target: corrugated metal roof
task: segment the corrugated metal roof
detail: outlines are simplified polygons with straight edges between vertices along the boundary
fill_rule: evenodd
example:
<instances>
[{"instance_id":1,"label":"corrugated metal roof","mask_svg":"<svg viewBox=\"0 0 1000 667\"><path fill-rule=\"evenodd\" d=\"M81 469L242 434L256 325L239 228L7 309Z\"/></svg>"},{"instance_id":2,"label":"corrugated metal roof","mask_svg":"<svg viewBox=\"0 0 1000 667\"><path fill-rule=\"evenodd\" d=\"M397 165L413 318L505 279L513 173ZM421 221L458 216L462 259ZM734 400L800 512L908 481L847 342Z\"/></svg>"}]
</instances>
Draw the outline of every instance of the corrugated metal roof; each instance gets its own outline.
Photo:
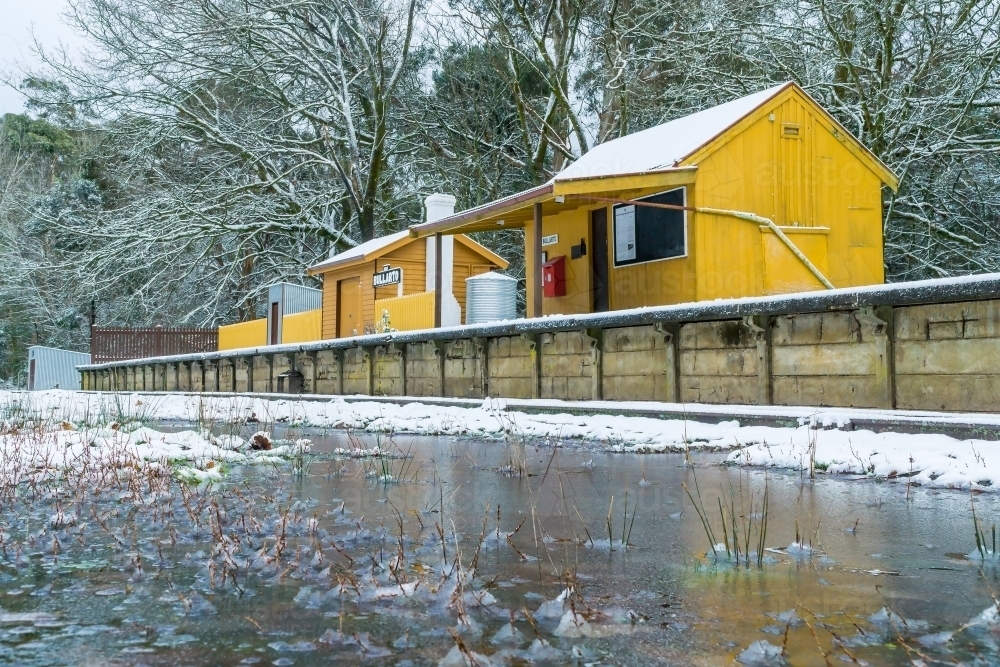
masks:
<instances>
[{"instance_id":1,"label":"corrugated metal roof","mask_svg":"<svg viewBox=\"0 0 1000 667\"><path fill-rule=\"evenodd\" d=\"M269 296L269 303L279 302L281 315L289 315L321 308L322 304L322 291L319 289L306 287L292 283L283 282L271 285L268 290ZM270 316L270 309L267 314Z\"/></svg>"}]
</instances>

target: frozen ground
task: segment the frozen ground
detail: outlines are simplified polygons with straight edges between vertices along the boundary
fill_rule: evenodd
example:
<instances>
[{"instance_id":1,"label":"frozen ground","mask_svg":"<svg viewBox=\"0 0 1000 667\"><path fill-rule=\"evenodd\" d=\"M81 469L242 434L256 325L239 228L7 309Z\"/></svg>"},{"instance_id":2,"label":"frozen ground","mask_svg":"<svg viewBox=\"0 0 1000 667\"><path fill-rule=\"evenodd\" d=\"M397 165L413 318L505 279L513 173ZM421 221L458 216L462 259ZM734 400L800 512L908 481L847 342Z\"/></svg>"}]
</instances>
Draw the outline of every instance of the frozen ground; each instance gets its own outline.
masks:
<instances>
[{"instance_id":1,"label":"frozen ground","mask_svg":"<svg viewBox=\"0 0 1000 667\"><path fill-rule=\"evenodd\" d=\"M0 392L0 414L27 413L40 414L51 424L107 426L111 422L179 421L199 425L203 430L222 424L260 423L263 430L276 423L410 434L475 436L489 438L530 438L554 441L573 439L597 443L612 453L653 453L691 449L729 450L720 457L731 464L801 469L815 468L819 472L872 476L935 487L992 489L1000 485L1000 442L972 439L959 439L943 435L839 430L816 427L849 419L852 411L825 411L807 418L808 410L787 408L788 416L799 415L798 427L744 426L735 420L713 424L681 419L662 419L614 414L614 406L604 403L610 414L582 416L561 413L531 414L517 410L520 405L556 410L559 403L551 401L486 401L481 404L431 405L415 402L398 405L381 400L335 399L328 401L280 400L247 396L201 396L190 394L95 394L53 390L33 393ZM127 434L97 430L89 435L131 445L143 458L178 457L191 460L242 461L266 455L246 451L245 444L218 440L197 432L163 434L144 429ZM80 436L70 431L59 434L59 442L81 448ZM988 424L995 417L970 414L969 419ZM940 415L941 419L958 419L957 415Z\"/></svg>"},{"instance_id":2,"label":"frozen ground","mask_svg":"<svg viewBox=\"0 0 1000 667\"><path fill-rule=\"evenodd\" d=\"M260 431L245 439L234 433L212 432L201 422L195 430L163 432L143 423L153 419L153 412L143 411L144 402L138 397L116 398L113 411L108 403L100 401L80 401L80 394L62 391L34 395L14 392L0 392L0 476L5 480L39 472L69 469L94 472L114 469L120 472L142 468L161 468L176 477L196 482L220 479L226 465L276 463L308 452L311 444L308 440L272 440L269 432Z\"/></svg>"}]
</instances>

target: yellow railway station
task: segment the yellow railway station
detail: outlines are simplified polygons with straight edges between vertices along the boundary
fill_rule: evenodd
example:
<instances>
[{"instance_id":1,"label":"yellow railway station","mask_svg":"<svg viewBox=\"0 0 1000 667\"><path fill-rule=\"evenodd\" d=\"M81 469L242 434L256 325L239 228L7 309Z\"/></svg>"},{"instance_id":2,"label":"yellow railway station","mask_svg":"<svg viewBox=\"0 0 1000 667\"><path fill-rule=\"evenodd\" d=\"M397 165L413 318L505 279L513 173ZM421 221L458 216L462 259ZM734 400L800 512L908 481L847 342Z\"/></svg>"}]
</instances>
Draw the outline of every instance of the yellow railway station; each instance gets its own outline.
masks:
<instances>
[{"instance_id":1,"label":"yellow railway station","mask_svg":"<svg viewBox=\"0 0 1000 667\"><path fill-rule=\"evenodd\" d=\"M898 177L798 85L787 83L599 145L541 186L471 209L410 227L410 237L420 238L507 228L525 229L528 315L577 314L688 302L878 284L884 282L882 188L897 189Z\"/></svg>"},{"instance_id":2,"label":"yellow railway station","mask_svg":"<svg viewBox=\"0 0 1000 667\"><path fill-rule=\"evenodd\" d=\"M308 274L323 278L321 335L323 339L342 338L376 332L383 321L395 330L411 330L464 324L465 320L466 279L486 272L506 269L509 263L485 247L462 234L443 238L415 239L406 230L368 241L309 268ZM453 214L455 199L449 195L435 194L426 198L425 209L429 220ZM436 322L435 312L443 315Z\"/></svg>"}]
</instances>

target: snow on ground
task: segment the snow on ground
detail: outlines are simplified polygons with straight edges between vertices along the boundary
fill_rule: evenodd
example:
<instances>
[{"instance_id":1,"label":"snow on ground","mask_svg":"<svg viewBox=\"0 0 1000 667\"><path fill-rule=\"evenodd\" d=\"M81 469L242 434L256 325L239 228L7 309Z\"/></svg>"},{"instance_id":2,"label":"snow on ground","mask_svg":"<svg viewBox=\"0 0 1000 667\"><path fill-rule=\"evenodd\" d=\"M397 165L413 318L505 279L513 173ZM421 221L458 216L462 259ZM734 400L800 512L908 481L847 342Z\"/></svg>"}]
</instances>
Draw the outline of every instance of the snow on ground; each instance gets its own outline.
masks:
<instances>
[{"instance_id":1,"label":"snow on ground","mask_svg":"<svg viewBox=\"0 0 1000 667\"><path fill-rule=\"evenodd\" d=\"M196 482L221 479L224 464L236 465L278 462L309 451L311 444L308 440L277 441L267 450L252 450L250 442L234 435L214 436L206 432L186 431L166 433L133 423L121 425L113 422L110 426L77 428L67 421L52 428L38 428L30 430L17 430L0 434L0 446L4 454L0 469L0 474L9 475L31 470L47 469L86 468L93 469L169 465L171 473L180 478ZM270 443L269 433L259 433Z\"/></svg>"},{"instance_id":2,"label":"snow on ground","mask_svg":"<svg viewBox=\"0 0 1000 667\"><path fill-rule=\"evenodd\" d=\"M311 443L304 439L293 441L271 441L269 433L259 432L249 441L231 433L214 435L206 429L163 432L142 424L140 420L151 419L150 412L142 412L142 399L129 396L132 413L121 409L125 403L117 398L114 410L108 405L81 399L82 395L64 390L33 395L0 391L0 474L7 478L41 470L82 469L96 471L106 468L124 470L147 466L167 466L174 476L196 482L221 479L224 465L275 463L309 451Z\"/></svg>"},{"instance_id":3,"label":"snow on ground","mask_svg":"<svg viewBox=\"0 0 1000 667\"><path fill-rule=\"evenodd\" d=\"M276 400L246 395L202 396L191 394L101 394L53 390L33 393L0 392L0 420L17 413L42 414L49 423L96 424L104 426L112 421L181 421L209 429L215 424L259 423L262 430L275 423L384 432L436 435L465 435L491 438L526 437L550 440L577 439L601 443L611 453L652 453L690 449L731 450L724 458L730 464L799 469L808 469L812 452L818 472L855 474L905 481L933 487L1000 489L1000 457L996 442L939 435L817 429L804 418L797 427L745 426L734 420L711 424L681 419L663 419L615 414L579 416L563 413L532 414L518 411L501 400L487 400L480 404L431 405L415 402L396 404L380 400ZM153 435L147 428L126 435L133 446L142 447L143 458L169 457L210 458L219 461L240 461L251 455L221 442L211 442L197 432ZM537 407L555 408L551 401L539 401ZM517 401L516 406L533 405L527 401ZM72 443L74 435L61 435Z\"/></svg>"},{"instance_id":4,"label":"snow on ground","mask_svg":"<svg viewBox=\"0 0 1000 667\"><path fill-rule=\"evenodd\" d=\"M186 431L167 433L132 424L76 428L68 422L52 428L36 428L29 430L16 430L0 434L0 452L3 456L0 475L20 474L28 470L82 468L98 469L106 467L124 469L129 467L170 464L170 471L177 477L196 482L222 479L222 464L242 465L260 463L274 463L309 451L311 445L308 440L278 441L269 450L252 450L249 442L237 436L214 436L206 432ZM270 441L268 434L262 433L265 438Z\"/></svg>"},{"instance_id":5,"label":"snow on ground","mask_svg":"<svg viewBox=\"0 0 1000 667\"><path fill-rule=\"evenodd\" d=\"M809 468L811 440L815 439L815 464L818 469L830 473L852 474L899 480L926 486L964 489L977 488L982 490L1000 484L1000 454L997 442L972 439L962 440L939 434L908 434L862 431L811 430L807 427L800 427L784 441L760 442L730 453L726 461L740 465L803 469Z\"/></svg>"}]
</instances>

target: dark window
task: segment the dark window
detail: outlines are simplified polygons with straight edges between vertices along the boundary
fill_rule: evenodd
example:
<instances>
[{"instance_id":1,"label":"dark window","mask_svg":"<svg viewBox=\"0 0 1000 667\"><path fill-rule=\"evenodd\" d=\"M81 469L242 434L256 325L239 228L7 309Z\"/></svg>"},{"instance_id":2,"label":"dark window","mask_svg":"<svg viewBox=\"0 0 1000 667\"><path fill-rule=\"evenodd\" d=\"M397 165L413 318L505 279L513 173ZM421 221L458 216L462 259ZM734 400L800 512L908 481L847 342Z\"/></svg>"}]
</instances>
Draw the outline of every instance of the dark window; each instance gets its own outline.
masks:
<instances>
[{"instance_id":1,"label":"dark window","mask_svg":"<svg viewBox=\"0 0 1000 667\"><path fill-rule=\"evenodd\" d=\"M615 204L613 214L614 234L614 265L618 267L676 257L686 256L686 211L651 207L638 204ZM685 206L686 189L682 187L638 200L638 202Z\"/></svg>"}]
</instances>

